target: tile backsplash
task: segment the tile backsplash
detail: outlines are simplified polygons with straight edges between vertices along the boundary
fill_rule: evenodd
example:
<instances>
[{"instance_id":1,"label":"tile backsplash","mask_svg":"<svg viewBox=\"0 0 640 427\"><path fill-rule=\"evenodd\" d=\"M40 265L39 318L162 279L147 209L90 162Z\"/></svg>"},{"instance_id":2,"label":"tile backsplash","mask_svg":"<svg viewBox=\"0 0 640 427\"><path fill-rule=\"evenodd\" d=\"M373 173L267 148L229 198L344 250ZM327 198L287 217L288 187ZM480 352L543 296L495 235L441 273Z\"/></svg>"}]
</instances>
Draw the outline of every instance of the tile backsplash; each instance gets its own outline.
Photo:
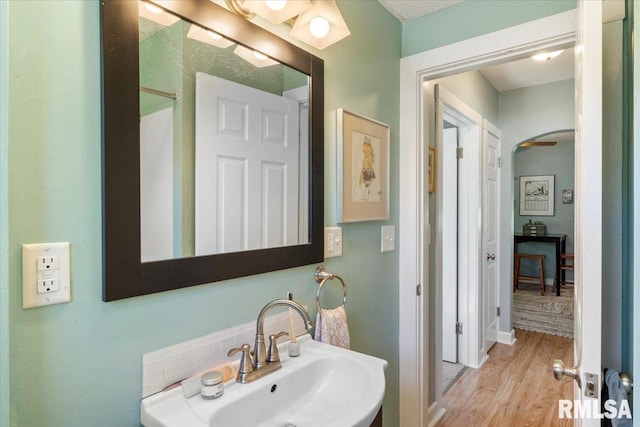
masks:
<instances>
[{"instance_id":1,"label":"tile backsplash","mask_svg":"<svg viewBox=\"0 0 640 427\"><path fill-rule=\"evenodd\" d=\"M227 363L239 360L240 356L228 357L227 353L229 349L249 343L253 348L256 330L256 320L250 322L187 341L144 354L142 360L143 365L142 392L143 398L160 391L167 387L208 369ZM282 331L290 332L289 311L267 316L264 327L265 339L268 340L268 336ZM292 313L294 329L297 336L304 334L306 331L302 320L296 312Z\"/></svg>"}]
</instances>

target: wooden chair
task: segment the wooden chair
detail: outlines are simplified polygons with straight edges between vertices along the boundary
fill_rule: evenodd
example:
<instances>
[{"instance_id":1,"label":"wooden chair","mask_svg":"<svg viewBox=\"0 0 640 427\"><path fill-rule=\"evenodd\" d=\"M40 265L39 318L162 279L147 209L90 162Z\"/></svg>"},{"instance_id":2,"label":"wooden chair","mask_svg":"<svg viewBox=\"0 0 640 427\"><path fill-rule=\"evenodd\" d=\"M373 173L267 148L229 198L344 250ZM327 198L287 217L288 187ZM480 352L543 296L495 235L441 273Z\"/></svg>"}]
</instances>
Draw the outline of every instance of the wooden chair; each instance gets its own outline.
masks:
<instances>
[{"instance_id":1,"label":"wooden chair","mask_svg":"<svg viewBox=\"0 0 640 427\"><path fill-rule=\"evenodd\" d=\"M545 295L544 261L546 255L540 254L536 254L514 253L514 292L518 287L520 279L533 279L537 280L539 279L541 295ZM528 259L533 260L538 262L538 266L539 276L528 276L520 275L520 267L522 259Z\"/></svg>"},{"instance_id":2,"label":"wooden chair","mask_svg":"<svg viewBox=\"0 0 640 427\"><path fill-rule=\"evenodd\" d=\"M574 280L567 280L566 275L567 271L574 271L574 253L562 253L560 259L560 268L561 276L559 281L557 277L554 278L554 289L557 289L561 286L574 286Z\"/></svg>"}]
</instances>

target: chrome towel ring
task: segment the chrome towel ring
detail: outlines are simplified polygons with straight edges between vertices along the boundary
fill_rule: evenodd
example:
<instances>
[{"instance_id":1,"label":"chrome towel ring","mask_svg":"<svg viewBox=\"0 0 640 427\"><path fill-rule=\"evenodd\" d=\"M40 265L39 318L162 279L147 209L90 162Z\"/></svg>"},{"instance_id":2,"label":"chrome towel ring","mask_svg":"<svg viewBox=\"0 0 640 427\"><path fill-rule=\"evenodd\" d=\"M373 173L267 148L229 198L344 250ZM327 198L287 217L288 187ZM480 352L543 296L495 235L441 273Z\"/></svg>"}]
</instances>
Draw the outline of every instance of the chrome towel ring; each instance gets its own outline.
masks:
<instances>
[{"instance_id":1,"label":"chrome towel ring","mask_svg":"<svg viewBox=\"0 0 640 427\"><path fill-rule=\"evenodd\" d=\"M347 289L346 285L341 277L334 274L326 271L323 266L320 266L315 269L314 276L315 280L319 285L316 296L316 302L319 313L322 309L320 302L320 295L322 287L327 280L331 280L335 278L341 282L343 289L343 301L342 305L336 308L344 307L344 309L347 299Z\"/></svg>"}]
</instances>

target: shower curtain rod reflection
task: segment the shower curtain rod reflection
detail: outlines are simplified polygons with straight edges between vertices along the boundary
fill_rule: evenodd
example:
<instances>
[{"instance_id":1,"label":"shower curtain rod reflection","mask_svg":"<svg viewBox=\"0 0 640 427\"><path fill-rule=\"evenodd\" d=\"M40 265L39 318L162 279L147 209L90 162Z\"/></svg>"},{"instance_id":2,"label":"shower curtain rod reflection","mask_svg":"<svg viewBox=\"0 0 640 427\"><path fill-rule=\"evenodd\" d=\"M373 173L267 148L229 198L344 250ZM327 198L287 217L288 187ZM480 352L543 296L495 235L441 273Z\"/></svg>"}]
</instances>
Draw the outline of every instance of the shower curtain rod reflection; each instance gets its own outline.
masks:
<instances>
[{"instance_id":1,"label":"shower curtain rod reflection","mask_svg":"<svg viewBox=\"0 0 640 427\"><path fill-rule=\"evenodd\" d=\"M169 98L175 100L177 99L177 95L174 93L167 92L142 86L139 88L141 92L143 92L163 97Z\"/></svg>"}]
</instances>

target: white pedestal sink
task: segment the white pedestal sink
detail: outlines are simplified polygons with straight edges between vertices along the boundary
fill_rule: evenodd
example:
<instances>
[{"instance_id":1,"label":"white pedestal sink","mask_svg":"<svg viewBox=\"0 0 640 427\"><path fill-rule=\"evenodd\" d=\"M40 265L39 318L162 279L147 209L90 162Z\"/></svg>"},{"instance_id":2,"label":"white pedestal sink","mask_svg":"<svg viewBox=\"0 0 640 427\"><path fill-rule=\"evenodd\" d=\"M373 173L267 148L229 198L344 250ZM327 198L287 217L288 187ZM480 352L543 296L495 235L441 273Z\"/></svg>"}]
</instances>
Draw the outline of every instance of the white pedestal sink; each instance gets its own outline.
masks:
<instances>
[{"instance_id":1,"label":"white pedestal sink","mask_svg":"<svg viewBox=\"0 0 640 427\"><path fill-rule=\"evenodd\" d=\"M141 407L141 423L147 427L199 427L203 426L228 427L345 427L350 426L369 427L381 407L385 391L385 379L384 372L388 364L385 360L313 341L308 334L298 339L300 346L300 357L290 358L287 353L287 342L279 346L282 364L281 369L252 383L240 384L232 380L226 382L224 396L214 400L205 400L199 394L190 398L185 398L181 387L153 395L142 400Z\"/></svg>"}]
</instances>

